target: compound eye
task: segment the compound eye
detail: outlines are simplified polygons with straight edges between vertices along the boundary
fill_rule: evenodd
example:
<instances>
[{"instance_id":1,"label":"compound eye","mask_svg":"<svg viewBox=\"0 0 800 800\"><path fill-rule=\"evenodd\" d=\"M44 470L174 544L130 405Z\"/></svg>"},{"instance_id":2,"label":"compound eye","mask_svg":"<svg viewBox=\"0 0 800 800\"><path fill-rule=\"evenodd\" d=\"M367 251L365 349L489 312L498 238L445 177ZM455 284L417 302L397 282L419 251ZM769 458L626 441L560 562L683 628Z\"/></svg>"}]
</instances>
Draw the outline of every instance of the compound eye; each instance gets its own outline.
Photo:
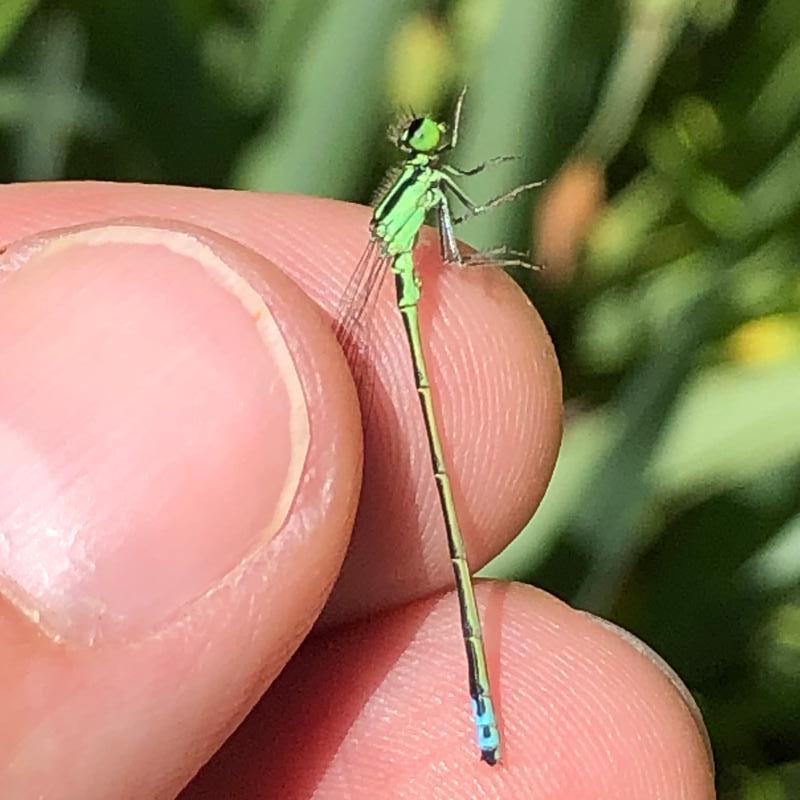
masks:
<instances>
[{"instance_id":1,"label":"compound eye","mask_svg":"<svg viewBox=\"0 0 800 800\"><path fill-rule=\"evenodd\" d=\"M435 149L439 144L441 139L442 133L438 123L431 119L426 117L422 117L413 120L407 128L409 145L415 150L419 152L429 152Z\"/></svg>"},{"instance_id":2,"label":"compound eye","mask_svg":"<svg viewBox=\"0 0 800 800\"><path fill-rule=\"evenodd\" d=\"M405 135L406 142L413 144L423 124L423 118L415 118L408 124Z\"/></svg>"}]
</instances>

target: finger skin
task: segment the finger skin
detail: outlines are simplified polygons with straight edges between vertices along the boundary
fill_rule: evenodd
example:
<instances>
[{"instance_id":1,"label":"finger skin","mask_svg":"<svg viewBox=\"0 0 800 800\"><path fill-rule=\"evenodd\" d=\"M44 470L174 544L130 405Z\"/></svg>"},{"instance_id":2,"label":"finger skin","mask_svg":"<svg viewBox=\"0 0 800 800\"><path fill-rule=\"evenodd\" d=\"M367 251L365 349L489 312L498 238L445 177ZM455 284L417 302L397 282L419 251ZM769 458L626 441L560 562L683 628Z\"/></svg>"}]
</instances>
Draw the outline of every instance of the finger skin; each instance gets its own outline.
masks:
<instances>
[{"instance_id":1,"label":"finger skin","mask_svg":"<svg viewBox=\"0 0 800 800\"><path fill-rule=\"evenodd\" d=\"M425 799L458 797L529 798L537 800L709 800L714 797L713 774L704 740L679 692L650 659L597 621L528 586L483 583L478 592L486 622L487 643L503 737L503 761L493 768L479 762L466 698L464 653L457 623L457 602L454 595L418 603L342 630L312 637L241 727L182 794L180 800L259 800L269 798L332 800L381 797Z\"/></svg>"},{"instance_id":2,"label":"finger skin","mask_svg":"<svg viewBox=\"0 0 800 800\"><path fill-rule=\"evenodd\" d=\"M97 639L75 635L43 618L21 614L13 582L0 575L0 791L2 798L40 797L77 800L173 797L230 733L284 665L315 620L342 563L356 509L361 465L360 419L347 367L318 310L286 275L253 251L200 229L132 229L156 237L156 245L104 244L100 264L94 246L58 251L48 263L12 270L18 250L10 248L0 276L0 476L0 530L6 564L10 541L19 541L18 568L27 546L41 547L42 535L34 525L19 533L20 508L29 520L44 515L55 548L92 530L98 549L135 519L132 556L104 592L117 599L123 583L135 618L153 620L152 596L171 597L164 564L174 565L175 583L192 582L188 564L213 568L186 603L150 627L105 627L98 607ZM259 319L272 315L293 361L308 415L301 476L285 520L267 543L258 544L273 510L262 505L274 478L263 464L286 440L286 419L279 432L269 429L279 382L272 367L260 373L263 346L252 333ZM171 243L197 242L228 266L264 304L244 306L237 295L212 281ZM253 552L225 564L226 544L254 535ZM150 562L137 558L136 547L155 536L159 555ZM76 571L75 583L93 581L92 567ZM92 564L93 550L87 546L80 565ZM18 483L18 492L9 497L9 481Z\"/></svg>"},{"instance_id":3,"label":"finger skin","mask_svg":"<svg viewBox=\"0 0 800 800\"><path fill-rule=\"evenodd\" d=\"M471 563L476 569L506 545L532 516L552 473L561 434L561 383L552 344L538 315L510 278L498 270L442 270L433 238L425 235L416 255L424 285L421 315L440 426L457 505ZM402 325L396 310L391 279L386 281L372 318L370 358L375 362L373 402L366 435L364 484L358 519L342 575L324 613L329 624L360 616L419 597L453 584L443 525ZM143 215L193 222L228 236L278 264L332 317L367 240L368 212L362 207L305 197L100 183L22 184L0 189L0 243L39 230L101 219ZM334 387L325 386L326 397L333 402Z\"/></svg>"}]
</instances>

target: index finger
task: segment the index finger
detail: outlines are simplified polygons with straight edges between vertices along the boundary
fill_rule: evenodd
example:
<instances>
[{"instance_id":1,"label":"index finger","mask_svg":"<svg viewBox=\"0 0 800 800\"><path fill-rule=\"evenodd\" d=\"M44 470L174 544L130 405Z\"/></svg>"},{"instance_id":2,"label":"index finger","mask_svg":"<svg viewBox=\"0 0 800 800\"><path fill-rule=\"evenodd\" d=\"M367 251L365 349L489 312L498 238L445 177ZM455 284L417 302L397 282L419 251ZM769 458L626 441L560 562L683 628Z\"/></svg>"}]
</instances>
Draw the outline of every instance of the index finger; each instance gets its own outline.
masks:
<instances>
[{"instance_id":1,"label":"index finger","mask_svg":"<svg viewBox=\"0 0 800 800\"><path fill-rule=\"evenodd\" d=\"M464 534L473 567L478 567L505 546L534 512L552 472L561 432L560 378L553 349L541 320L523 294L502 271L443 269L430 239L416 251L425 288L420 310L444 445ZM448 585L452 580L443 525L401 322L394 305L391 281L386 281L373 314L370 356L374 361L374 401L365 443L365 474L360 509L349 554L327 612L329 620L341 620L402 603ZM368 213L363 207L300 196L283 196L129 184L61 183L6 186L1 193L0 242L47 229L123 216L147 216L179 220L210 228L262 254L284 270L332 317L344 287L367 241Z\"/></svg>"}]
</instances>

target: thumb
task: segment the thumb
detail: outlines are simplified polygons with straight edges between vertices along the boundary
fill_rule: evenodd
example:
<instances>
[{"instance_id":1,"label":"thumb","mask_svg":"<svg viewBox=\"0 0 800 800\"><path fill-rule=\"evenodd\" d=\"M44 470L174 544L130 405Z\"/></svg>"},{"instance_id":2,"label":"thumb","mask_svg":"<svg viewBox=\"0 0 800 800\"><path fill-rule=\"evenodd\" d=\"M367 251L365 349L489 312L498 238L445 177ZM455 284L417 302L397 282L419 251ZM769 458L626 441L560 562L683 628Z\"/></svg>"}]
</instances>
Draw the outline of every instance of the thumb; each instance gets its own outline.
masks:
<instances>
[{"instance_id":1,"label":"thumb","mask_svg":"<svg viewBox=\"0 0 800 800\"><path fill-rule=\"evenodd\" d=\"M337 573L347 542L359 488L361 447L357 405L344 361L316 308L287 277L260 256L210 231L150 220L57 231L8 248L0 260L0 597L0 797L82 798L173 796L234 728L278 672L311 626Z\"/></svg>"}]
</instances>

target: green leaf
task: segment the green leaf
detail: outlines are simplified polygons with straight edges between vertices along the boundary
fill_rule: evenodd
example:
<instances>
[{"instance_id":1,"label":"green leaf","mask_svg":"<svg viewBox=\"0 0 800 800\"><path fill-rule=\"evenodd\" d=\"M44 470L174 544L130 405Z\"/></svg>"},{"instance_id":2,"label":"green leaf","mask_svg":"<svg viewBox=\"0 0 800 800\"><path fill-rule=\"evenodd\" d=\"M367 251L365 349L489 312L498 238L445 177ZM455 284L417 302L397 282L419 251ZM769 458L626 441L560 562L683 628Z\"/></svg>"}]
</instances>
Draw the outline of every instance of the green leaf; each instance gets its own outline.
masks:
<instances>
[{"instance_id":1,"label":"green leaf","mask_svg":"<svg viewBox=\"0 0 800 800\"><path fill-rule=\"evenodd\" d=\"M384 98L387 43L403 18L419 4L419 0L365 3L360 0L339 0L329 3L323 18L317 21L302 55L277 126L269 129L251 143L240 160L235 181L241 187L275 191L297 192L351 199L371 164L364 154L372 145L382 120L376 112Z\"/></svg>"},{"instance_id":2,"label":"green leaf","mask_svg":"<svg viewBox=\"0 0 800 800\"><path fill-rule=\"evenodd\" d=\"M786 589L800 585L800 514L798 514L761 549L745 566L745 571L749 580L765 591Z\"/></svg>"},{"instance_id":3,"label":"green leaf","mask_svg":"<svg viewBox=\"0 0 800 800\"><path fill-rule=\"evenodd\" d=\"M667 427L653 465L652 477L660 493L667 496L681 494L703 495L744 484L764 473L800 458L800 358L791 358L774 364L752 365L733 364L720 366L702 373L684 392Z\"/></svg>"},{"instance_id":4,"label":"green leaf","mask_svg":"<svg viewBox=\"0 0 800 800\"><path fill-rule=\"evenodd\" d=\"M0 6L0 55L8 47L27 18L34 10L38 4L38 0L4 0Z\"/></svg>"},{"instance_id":5,"label":"green leaf","mask_svg":"<svg viewBox=\"0 0 800 800\"><path fill-rule=\"evenodd\" d=\"M490 3L480 0L490 20L478 54L473 54L474 69L463 80L469 87L464 109L463 136L459 144L458 163L470 167L494 155L517 155L520 159L491 169L471 179L467 191L478 202L498 194L527 178L534 180L548 177L556 157L561 158L577 135L574 119L572 132L566 126L555 132L556 110L570 94L560 95L559 88L569 83L569 66L579 64L585 73L596 65L587 62L569 33L576 15L587 13L584 4L571 0L538 0L532 3L512 0ZM506 206L467 221L459 232L461 237L480 248L518 240L526 203L521 200L512 206ZM581 97L573 104L584 105Z\"/></svg>"}]
</instances>

